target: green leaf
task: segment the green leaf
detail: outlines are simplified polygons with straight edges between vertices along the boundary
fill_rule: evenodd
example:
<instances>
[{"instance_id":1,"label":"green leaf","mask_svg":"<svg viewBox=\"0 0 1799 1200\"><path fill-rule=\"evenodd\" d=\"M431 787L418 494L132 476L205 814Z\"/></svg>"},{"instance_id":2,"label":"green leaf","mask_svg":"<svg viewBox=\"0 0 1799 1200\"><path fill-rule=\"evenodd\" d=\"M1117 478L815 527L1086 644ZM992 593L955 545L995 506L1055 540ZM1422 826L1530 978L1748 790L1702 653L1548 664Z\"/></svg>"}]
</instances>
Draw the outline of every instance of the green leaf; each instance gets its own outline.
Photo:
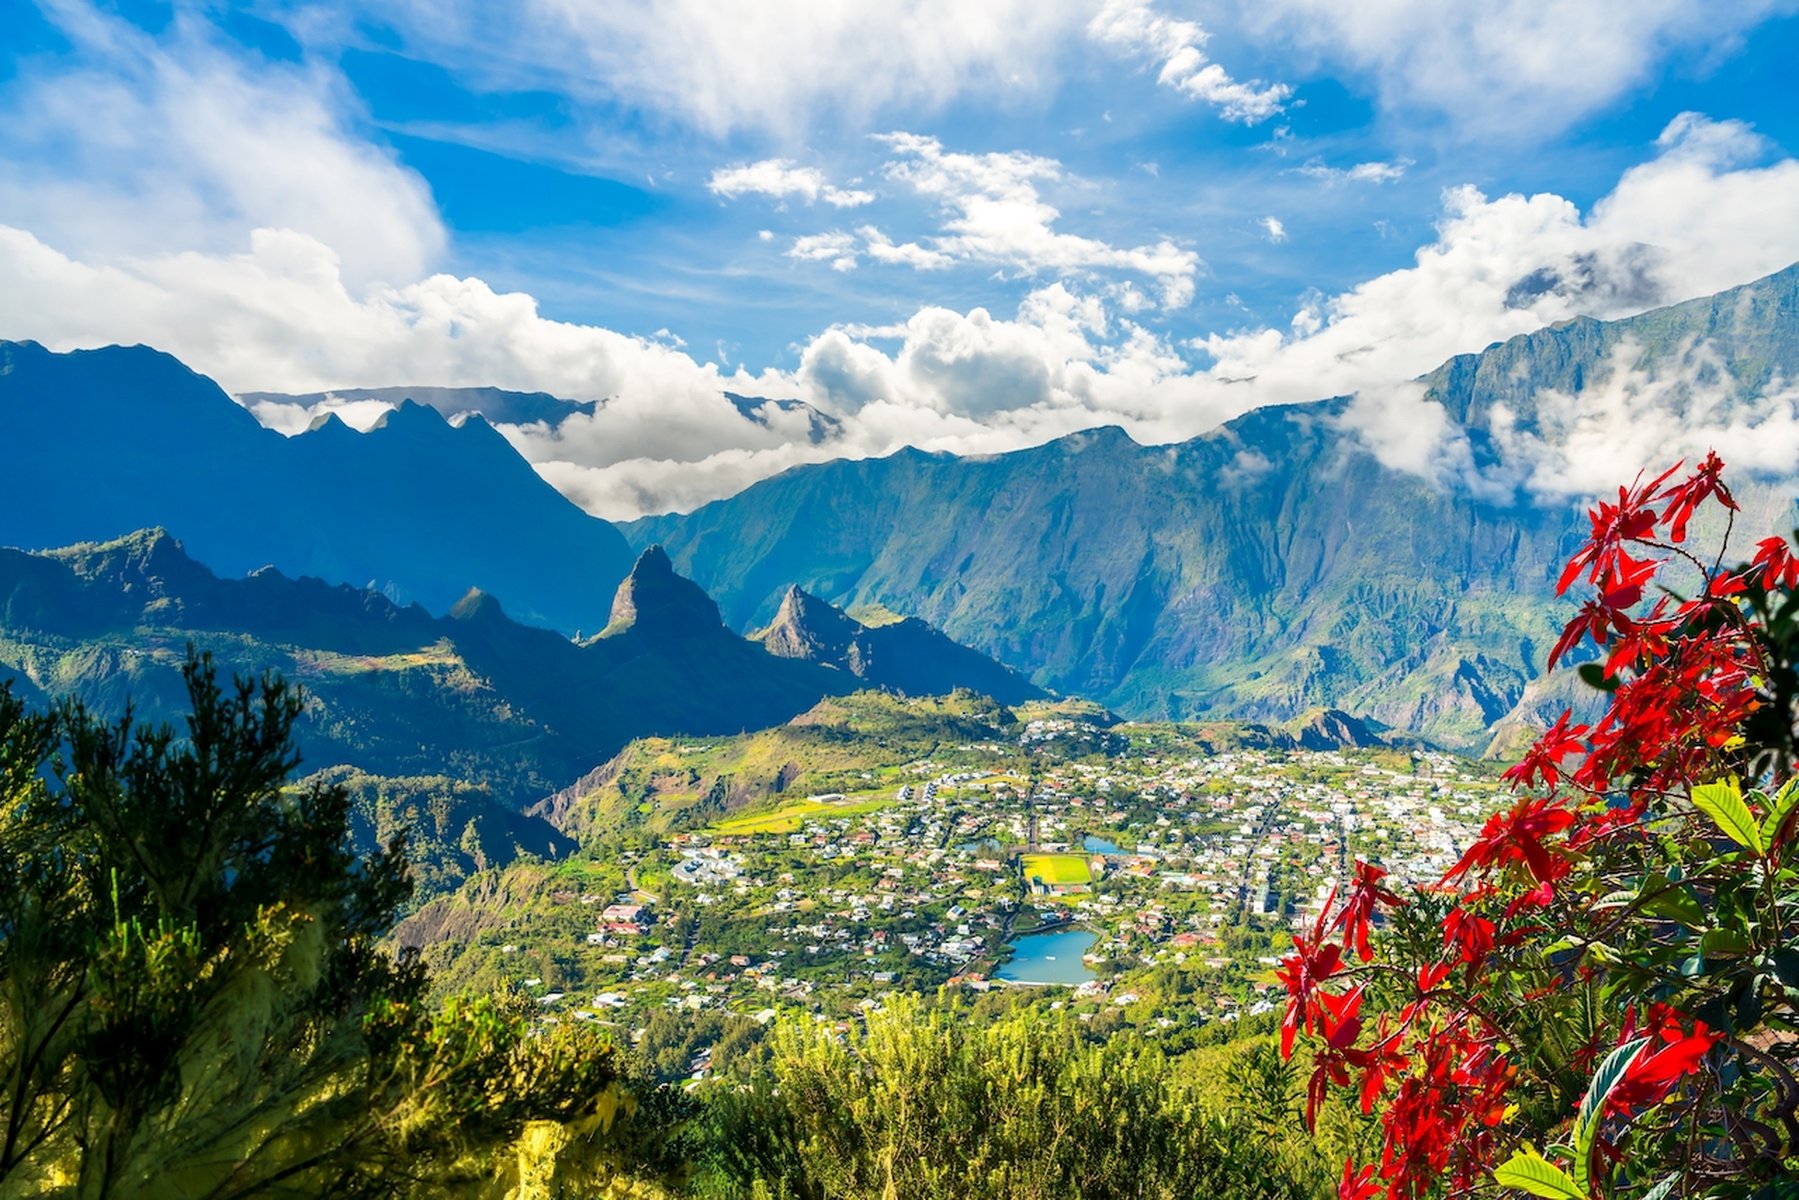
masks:
<instances>
[{"instance_id":1,"label":"green leaf","mask_svg":"<svg viewBox=\"0 0 1799 1200\"><path fill-rule=\"evenodd\" d=\"M1577 675L1589 686L1605 692L1614 692L1620 687L1619 680L1614 676L1608 676L1601 665L1597 663L1584 663L1577 668Z\"/></svg>"},{"instance_id":2,"label":"green leaf","mask_svg":"<svg viewBox=\"0 0 1799 1200\"><path fill-rule=\"evenodd\" d=\"M1677 1172L1666 1177L1658 1183L1640 1199L1642 1200L1666 1200L1680 1180L1680 1176Z\"/></svg>"},{"instance_id":3,"label":"green leaf","mask_svg":"<svg viewBox=\"0 0 1799 1200\"><path fill-rule=\"evenodd\" d=\"M1723 832L1740 845L1758 854L1765 850L1761 827L1743 798L1739 784L1734 779L1694 786L1691 792L1692 803L1701 811L1710 816Z\"/></svg>"},{"instance_id":4,"label":"green leaf","mask_svg":"<svg viewBox=\"0 0 1799 1200\"><path fill-rule=\"evenodd\" d=\"M1762 825L1766 841L1771 845L1780 834L1783 826L1799 805L1799 774L1786 782L1765 805L1765 813Z\"/></svg>"},{"instance_id":5,"label":"green leaf","mask_svg":"<svg viewBox=\"0 0 1799 1200\"><path fill-rule=\"evenodd\" d=\"M1501 1186L1516 1188L1546 1200L1586 1200L1586 1193L1559 1167L1547 1161L1533 1149L1527 1146L1516 1151L1510 1159L1495 1170L1494 1181Z\"/></svg>"},{"instance_id":6,"label":"green leaf","mask_svg":"<svg viewBox=\"0 0 1799 1200\"><path fill-rule=\"evenodd\" d=\"M1708 924L1705 909L1685 886L1674 885L1665 877L1658 873L1653 873L1645 880L1640 894L1650 896L1642 905L1642 911L1651 915L1673 920L1691 928L1702 929Z\"/></svg>"},{"instance_id":7,"label":"green leaf","mask_svg":"<svg viewBox=\"0 0 1799 1200\"><path fill-rule=\"evenodd\" d=\"M1748 953L1753 947L1751 942L1740 932L1734 929L1720 927L1708 930L1699 939L1701 952L1708 958L1715 957L1732 957Z\"/></svg>"},{"instance_id":8,"label":"green leaf","mask_svg":"<svg viewBox=\"0 0 1799 1200\"><path fill-rule=\"evenodd\" d=\"M1648 1043L1649 1038L1637 1038L1618 1047L1599 1065L1579 1106L1572 1133L1573 1163L1573 1178L1576 1186L1584 1192L1590 1189L1590 1166L1593 1147L1609 1095L1632 1063Z\"/></svg>"}]
</instances>

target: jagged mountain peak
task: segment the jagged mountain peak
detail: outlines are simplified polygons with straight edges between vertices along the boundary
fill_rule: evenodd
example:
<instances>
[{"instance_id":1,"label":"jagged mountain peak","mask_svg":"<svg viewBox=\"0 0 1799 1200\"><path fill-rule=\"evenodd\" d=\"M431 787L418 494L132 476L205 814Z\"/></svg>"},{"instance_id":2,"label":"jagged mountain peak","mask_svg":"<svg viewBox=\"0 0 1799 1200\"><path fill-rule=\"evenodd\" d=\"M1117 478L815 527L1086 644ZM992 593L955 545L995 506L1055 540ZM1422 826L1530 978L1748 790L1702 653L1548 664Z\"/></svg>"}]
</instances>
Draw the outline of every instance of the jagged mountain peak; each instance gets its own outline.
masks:
<instances>
[{"instance_id":1,"label":"jagged mountain peak","mask_svg":"<svg viewBox=\"0 0 1799 1200\"><path fill-rule=\"evenodd\" d=\"M847 654L852 643L863 627L836 607L793 584L786 591L772 623L755 638L771 653L781 657L817 662L835 663Z\"/></svg>"},{"instance_id":2,"label":"jagged mountain peak","mask_svg":"<svg viewBox=\"0 0 1799 1200\"><path fill-rule=\"evenodd\" d=\"M450 425L445 417L432 407L407 398L380 416L369 426L368 433L405 429L432 429L446 428Z\"/></svg>"},{"instance_id":3,"label":"jagged mountain peak","mask_svg":"<svg viewBox=\"0 0 1799 1200\"><path fill-rule=\"evenodd\" d=\"M495 621L503 619L505 615L499 599L477 587L472 587L450 609L449 616L453 619L466 622L481 621Z\"/></svg>"},{"instance_id":4,"label":"jagged mountain peak","mask_svg":"<svg viewBox=\"0 0 1799 1200\"><path fill-rule=\"evenodd\" d=\"M660 635L701 632L726 632L716 604L697 584L676 573L671 560L660 545L652 545L642 552L615 594L609 623L600 637L612 637L634 630Z\"/></svg>"}]
</instances>

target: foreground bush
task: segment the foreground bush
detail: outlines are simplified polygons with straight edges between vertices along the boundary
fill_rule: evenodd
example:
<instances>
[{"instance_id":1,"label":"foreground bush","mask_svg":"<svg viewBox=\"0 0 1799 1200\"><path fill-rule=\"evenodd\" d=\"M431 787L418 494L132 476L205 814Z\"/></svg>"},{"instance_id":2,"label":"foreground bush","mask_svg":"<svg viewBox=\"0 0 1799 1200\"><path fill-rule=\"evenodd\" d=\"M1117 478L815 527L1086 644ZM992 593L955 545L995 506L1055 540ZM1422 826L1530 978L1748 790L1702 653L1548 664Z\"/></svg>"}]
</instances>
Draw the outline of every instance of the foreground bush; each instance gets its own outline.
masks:
<instances>
[{"instance_id":1,"label":"foreground bush","mask_svg":"<svg viewBox=\"0 0 1799 1200\"><path fill-rule=\"evenodd\" d=\"M903 998L868 1016L865 1030L791 1021L776 1029L768 1078L757 1088L717 1094L712 1101L717 1123L713 1194L773 1200L1095 1200L1209 1197L1299 1198L1314 1195L1317 1169L1305 1153L1289 1157L1260 1114L1241 1108L1226 1114L1209 1113L1178 1085L1172 1064L1141 1039L1118 1037L1094 1042L1070 1015L1027 1008L975 1025L961 1011ZM1271 1066L1278 1107L1284 1109L1285 1076L1276 1062Z\"/></svg>"},{"instance_id":2,"label":"foreground bush","mask_svg":"<svg viewBox=\"0 0 1799 1200\"><path fill-rule=\"evenodd\" d=\"M1799 784L1793 777L1799 654L1799 564L1785 538L1762 541L1752 564L1726 569L1729 521L1737 507L1714 455L1677 483L1678 468L1593 509L1591 534L1559 579L1592 590L1550 657L1597 656L1578 670L1604 693L1603 715L1586 725L1565 714L1508 774L1518 798L1491 820L1438 886L1402 898L1366 863L1285 961L1287 1053L1303 1033L1312 1060L1311 1105L1346 1087L1381 1124L1379 1154L1344 1166L1339 1193L1347 1200L1510 1193L1570 1200L1617 1197L1799 1197ZM1687 545L1688 524L1703 507L1716 510L1724 539L1702 554ZM1370 939L1377 913L1389 928Z\"/></svg>"}]
</instances>

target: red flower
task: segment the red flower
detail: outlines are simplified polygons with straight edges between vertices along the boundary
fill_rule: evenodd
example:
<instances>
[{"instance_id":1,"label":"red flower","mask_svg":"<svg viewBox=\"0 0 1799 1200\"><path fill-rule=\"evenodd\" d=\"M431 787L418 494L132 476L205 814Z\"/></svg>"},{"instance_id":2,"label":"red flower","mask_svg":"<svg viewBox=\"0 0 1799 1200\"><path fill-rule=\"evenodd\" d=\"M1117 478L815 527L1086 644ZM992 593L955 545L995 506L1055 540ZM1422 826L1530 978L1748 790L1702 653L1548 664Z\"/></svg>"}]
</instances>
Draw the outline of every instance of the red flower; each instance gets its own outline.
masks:
<instances>
[{"instance_id":1,"label":"red flower","mask_svg":"<svg viewBox=\"0 0 1799 1200\"><path fill-rule=\"evenodd\" d=\"M1457 960L1469 966L1471 976L1476 968L1494 950L1496 926L1491 920L1467 912L1461 905L1451 909L1443 923L1445 948L1455 947Z\"/></svg>"},{"instance_id":2,"label":"red flower","mask_svg":"<svg viewBox=\"0 0 1799 1200\"><path fill-rule=\"evenodd\" d=\"M1566 875L1570 869L1569 863L1544 845L1543 839L1567 829L1574 821L1574 813L1552 800L1522 796L1511 809L1489 818L1479 835L1457 863L1442 877L1445 882L1462 876L1476 868L1488 870L1522 862L1532 879L1540 884L1552 882Z\"/></svg>"},{"instance_id":3,"label":"red flower","mask_svg":"<svg viewBox=\"0 0 1799 1200\"><path fill-rule=\"evenodd\" d=\"M1682 1030L1680 1013L1658 1006L1651 1015L1657 1026L1652 1035L1655 1039L1634 1058L1608 1099L1607 1114L1628 1115L1659 1103L1685 1076L1698 1072L1706 1055L1723 1036L1695 1019L1691 1033ZM1633 1020L1627 1022L1620 1044L1632 1035Z\"/></svg>"},{"instance_id":4,"label":"red flower","mask_svg":"<svg viewBox=\"0 0 1799 1200\"><path fill-rule=\"evenodd\" d=\"M1289 1003L1282 1027L1282 1056L1290 1060L1296 1034L1302 1023L1308 1035L1324 1020L1324 1010L1320 1000L1320 984L1337 973L1341 965L1342 949L1338 944L1322 942L1323 912L1310 937L1294 936L1294 953L1285 958L1276 973L1288 990Z\"/></svg>"},{"instance_id":5,"label":"red flower","mask_svg":"<svg viewBox=\"0 0 1799 1200\"><path fill-rule=\"evenodd\" d=\"M1385 870L1358 859L1355 864L1353 881L1344 906L1333 925L1343 929L1343 947L1347 951L1352 945L1365 963L1373 958L1368 934L1377 903L1400 905L1405 902L1397 895L1379 884L1387 874Z\"/></svg>"},{"instance_id":6,"label":"red flower","mask_svg":"<svg viewBox=\"0 0 1799 1200\"><path fill-rule=\"evenodd\" d=\"M1533 777L1541 780L1545 786L1554 789L1562 778L1561 763L1568 757L1584 753L1588 746L1581 740L1591 731L1585 724L1570 726L1571 711L1565 710L1553 726L1542 734L1517 764L1507 770L1502 776L1515 787L1529 785Z\"/></svg>"},{"instance_id":7,"label":"red flower","mask_svg":"<svg viewBox=\"0 0 1799 1200\"><path fill-rule=\"evenodd\" d=\"M1641 581L1647 577L1645 561L1630 558L1624 548L1627 543L1648 541L1653 535L1658 517L1650 505L1657 497L1661 484L1680 467L1676 465L1649 483L1631 489L1619 488L1619 503L1615 506L1602 502L1588 513L1592 529L1587 544L1570 559L1558 581L1557 594L1563 594L1578 575L1586 569L1589 581L1597 582L1606 575L1621 582Z\"/></svg>"},{"instance_id":8,"label":"red flower","mask_svg":"<svg viewBox=\"0 0 1799 1200\"><path fill-rule=\"evenodd\" d=\"M1799 559L1791 554L1787 539L1776 536L1764 539L1757 543L1757 551L1752 564L1761 569L1762 586L1768 591L1783 586L1789 589L1799 587Z\"/></svg>"},{"instance_id":9,"label":"red flower","mask_svg":"<svg viewBox=\"0 0 1799 1200\"><path fill-rule=\"evenodd\" d=\"M1384 1185L1376 1177L1376 1166L1371 1164L1357 1170L1352 1161L1345 1161L1342 1179L1339 1184L1338 1200L1371 1200L1383 1191Z\"/></svg>"},{"instance_id":10,"label":"red flower","mask_svg":"<svg viewBox=\"0 0 1799 1200\"><path fill-rule=\"evenodd\" d=\"M1668 489L1663 495L1670 502L1660 518L1663 523L1671 523L1669 536L1673 543L1684 541L1689 520L1698 506L1708 498L1715 497L1726 509L1737 510L1738 506L1720 478L1724 465L1715 452L1709 452L1694 474L1682 483Z\"/></svg>"},{"instance_id":11,"label":"red flower","mask_svg":"<svg viewBox=\"0 0 1799 1200\"><path fill-rule=\"evenodd\" d=\"M1381 1036L1368 1050L1353 1052L1350 1057L1352 1062L1364 1072L1360 1096L1361 1108L1364 1114L1373 1113L1375 1102L1384 1094L1389 1079L1396 1078L1408 1068L1410 1060L1401 1050L1402 1038L1401 1033L1387 1033L1386 1019L1382 1017Z\"/></svg>"}]
</instances>

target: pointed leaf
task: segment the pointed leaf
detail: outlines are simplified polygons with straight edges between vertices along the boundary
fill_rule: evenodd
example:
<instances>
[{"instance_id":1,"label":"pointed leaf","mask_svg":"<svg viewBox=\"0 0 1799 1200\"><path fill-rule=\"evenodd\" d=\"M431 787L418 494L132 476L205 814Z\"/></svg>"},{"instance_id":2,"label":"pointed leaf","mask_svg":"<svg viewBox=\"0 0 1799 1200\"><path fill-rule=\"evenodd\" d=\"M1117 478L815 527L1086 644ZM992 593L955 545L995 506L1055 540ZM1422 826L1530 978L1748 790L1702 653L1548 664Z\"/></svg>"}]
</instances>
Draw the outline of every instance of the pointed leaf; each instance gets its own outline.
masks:
<instances>
[{"instance_id":1,"label":"pointed leaf","mask_svg":"<svg viewBox=\"0 0 1799 1200\"><path fill-rule=\"evenodd\" d=\"M1546 1200L1586 1200L1586 1195L1562 1169L1546 1160L1529 1146L1517 1150L1510 1159L1495 1170L1494 1181L1501 1186L1515 1188Z\"/></svg>"},{"instance_id":2,"label":"pointed leaf","mask_svg":"<svg viewBox=\"0 0 1799 1200\"><path fill-rule=\"evenodd\" d=\"M1659 1182L1640 1199L1643 1200L1664 1200L1672 1194L1674 1187L1680 1182L1680 1176L1677 1172L1666 1177Z\"/></svg>"},{"instance_id":3,"label":"pointed leaf","mask_svg":"<svg viewBox=\"0 0 1799 1200\"><path fill-rule=\"evenodd\" d=\"M1651 897L1641 905L1641 910L1651 915L1673 920L1694 929L1704 929L1708 923L1705 909L1685 886L1675 885L1659 872L1652 872L1645 881L1640 894Z\"/></svg>"},{"instance_id":4,"label":"pointed leaf","mask_svg":"<svg viewBox=\"0 0 1799 1200\"><path fill-rule=\"evenodd\" d=\"M1799 805L1799 775L1795 775L1784 784L1765 805L1765 813L1762 824L1766 842L1771 847L1781 835L1782 829Z\"/></svg>"},{"instance_id":5,"label":"pointed leaf","mask_svg":"<svg viewBox=\"0 0 1799 1200\"><path fill-rule=\"evenodd\" d=\"M1758 854L1765 850L1760 826L1744 799L1739 784L1734 780L1694 786L1691 793L1692 803L1713 820L1723 832L1738 844Z\"/></svg>"},{"instance_id":6,"label":"pointed leaf","mask_svg":"<svg viewBox=\"0 0 1799 1200\"><path fill-rule=\"evenodd\" d=\"M1648 1043L1649 1038L1637 1038L1620 1046L1610 1053L1596 1071L1580 1104L1572 1133L1574 1182L1584 1192L1590 1189L1590 1166L1593 1147L1609 1095L1632 1063Z\"/></svg>"}]
</instances>

